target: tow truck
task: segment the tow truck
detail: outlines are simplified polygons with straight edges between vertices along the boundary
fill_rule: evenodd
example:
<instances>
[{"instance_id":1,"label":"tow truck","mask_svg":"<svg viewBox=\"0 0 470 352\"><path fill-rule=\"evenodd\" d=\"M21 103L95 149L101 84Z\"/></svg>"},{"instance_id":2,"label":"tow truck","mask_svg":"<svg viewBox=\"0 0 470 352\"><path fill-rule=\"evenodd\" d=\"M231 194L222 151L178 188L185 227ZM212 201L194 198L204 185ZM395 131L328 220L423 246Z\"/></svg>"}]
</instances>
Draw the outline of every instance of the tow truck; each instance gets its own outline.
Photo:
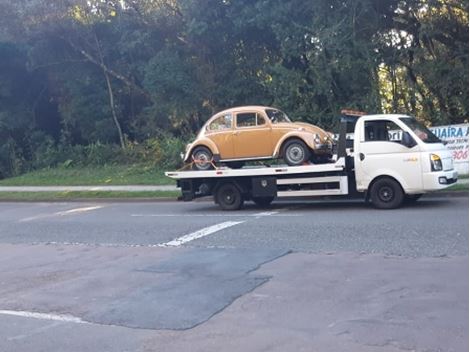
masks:
<instances>
[{"instance_id":1,"label":"tow truck","mask_svg":"<svg viewBox=\"0 0 470 352\"><path fill-rule=\"evenodd\" d=\"M166 176L174 179L181 190L181 200L190 201L200 197L213 196L215 202L224 210L239 210L246 201L252 201L259 206L266 207L276 198L315 197L333 197L362 198L380 209L392 209L417 200L425 193L444 189L457 182L458 175L454 167L451 153L443 143L422 124L412 117L404 115L394 114L367 115L358 111L342 110L340 118L340 128L335 156L329 163L297 166L275 165L266 165L236 169L215 166L214 170L200 171L181 171L165 172Z\"/></svg>"}]
</instances>

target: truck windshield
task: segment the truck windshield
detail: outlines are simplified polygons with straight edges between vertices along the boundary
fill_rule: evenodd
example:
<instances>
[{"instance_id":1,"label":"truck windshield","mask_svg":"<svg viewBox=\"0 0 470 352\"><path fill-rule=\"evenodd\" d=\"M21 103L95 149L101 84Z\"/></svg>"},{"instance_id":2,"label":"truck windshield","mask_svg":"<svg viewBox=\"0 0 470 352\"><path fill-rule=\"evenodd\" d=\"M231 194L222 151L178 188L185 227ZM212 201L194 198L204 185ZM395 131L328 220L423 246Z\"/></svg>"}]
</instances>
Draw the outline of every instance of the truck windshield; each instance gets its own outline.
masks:
<instances>
[{"instance_id":1,"label":"truck windshield","mask_svg":"<svg viewBox=\"0 0 470 352\"><path fill-rule=\"evenodd\" d=\"M425 126L421 123L415 119L410 117L404 117L399 119L404 123L409 127L410 127L414 134L424 142L427 143L442 143L442 141L436 136Z\"/></svg>"},{"instance_id":2,"label":"truck windshield","mask_svg":"<svg viewBox=\"0 0 470 352\"><path fill-rule=\"evenodd\" d=\"M274 123L291 122L287 115L283 112L279 110L275 109L266 109L266 113L273 124Z\"/></svg>"}]
</instances>

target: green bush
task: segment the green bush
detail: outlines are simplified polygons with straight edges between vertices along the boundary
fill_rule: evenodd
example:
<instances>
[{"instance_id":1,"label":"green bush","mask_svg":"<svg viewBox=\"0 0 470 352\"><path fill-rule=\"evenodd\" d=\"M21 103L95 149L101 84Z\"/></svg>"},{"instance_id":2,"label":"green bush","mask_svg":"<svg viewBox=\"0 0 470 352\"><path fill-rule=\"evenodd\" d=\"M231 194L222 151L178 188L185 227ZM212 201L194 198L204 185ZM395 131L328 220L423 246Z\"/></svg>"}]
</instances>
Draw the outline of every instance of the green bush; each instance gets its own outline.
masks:
<instances>
[{"instance_id":1,"label":"green bush","mask_svg":"<svg viewBox=\"0 0 470 352\"><path fill-rule=\"evenodd\" d=\"M158 137L147 139L140 143L127 141L124 149L115 144L109 144L95 143L88 145L54 145L53 141L49 139L44 140L40 145L35 148L29 169L35 169L59 167L97 166L122 164L126 165L141 164L154 168L161 169L174 169L182 166L180 154L184 149L186 142L180 138L178 138L166 133L160 133Z\"/></svg>"}]
</instances>

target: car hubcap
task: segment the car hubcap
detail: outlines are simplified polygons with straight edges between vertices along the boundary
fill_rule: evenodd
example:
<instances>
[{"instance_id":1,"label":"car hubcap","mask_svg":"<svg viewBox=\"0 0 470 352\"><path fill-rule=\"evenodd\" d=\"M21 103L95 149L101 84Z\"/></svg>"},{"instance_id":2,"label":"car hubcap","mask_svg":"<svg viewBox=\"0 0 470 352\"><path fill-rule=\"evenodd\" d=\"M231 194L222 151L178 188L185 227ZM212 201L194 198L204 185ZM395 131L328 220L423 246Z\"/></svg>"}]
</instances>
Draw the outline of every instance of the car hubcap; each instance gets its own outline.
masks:
<instances>
[{"instance_id":1,"label":"car hubcap","mask_svg":"<svg viewBox=\"0 0 470 352\"><path fill-rule=\"evenodd\" d=\"M208 154L204 152L199 152L195 154L194 159L197 163L198 168L203 169L207 169L210 165L210 158Z\"/></svg>"},{"instance_id":2,"label":"car hubcap","mask_svg":"<svg viewBox=\"0 0 470 352\"><path fill-rule=\"evenodd\" d=\"M389 202L393 199L394 195L393 189L392 188L388 186L385 186L381 188L379 192L379 197L381 201L385 202Z\"/></svg>"},{"instance_id":3,"label":"car hubcap","mask_svg":"<svg viewBox=\"0 0 470 352\"><path fill-rule=\"evenodd\" d=\"M298 145L293 145L288 149L287 154L287 155L290 161L294 163L298 163L303 161L304 159L304 151L302 147Z\"/></svg>"}]
</instances>

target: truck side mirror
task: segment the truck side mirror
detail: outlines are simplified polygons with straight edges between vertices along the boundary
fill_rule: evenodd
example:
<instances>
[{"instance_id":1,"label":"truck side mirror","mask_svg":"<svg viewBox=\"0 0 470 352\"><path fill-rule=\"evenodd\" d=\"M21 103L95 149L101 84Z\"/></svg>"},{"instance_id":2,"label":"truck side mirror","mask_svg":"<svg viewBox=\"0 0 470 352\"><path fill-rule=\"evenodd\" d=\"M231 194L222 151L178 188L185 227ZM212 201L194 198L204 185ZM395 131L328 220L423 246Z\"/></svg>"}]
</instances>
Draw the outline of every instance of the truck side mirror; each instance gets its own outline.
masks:
<instances>
[{"instance_id":1,"label":"truck side mirror","mask_svg":"<svg viewBox=\"0 0 470 352\"><path fill-rule=\"evenodd\" d=\"M413 137L411 136L409 132L404 131L402 136L401 143L403 145L409 148L411 148L415 146L417 144Z\"/></svg>"}]
</instances>

